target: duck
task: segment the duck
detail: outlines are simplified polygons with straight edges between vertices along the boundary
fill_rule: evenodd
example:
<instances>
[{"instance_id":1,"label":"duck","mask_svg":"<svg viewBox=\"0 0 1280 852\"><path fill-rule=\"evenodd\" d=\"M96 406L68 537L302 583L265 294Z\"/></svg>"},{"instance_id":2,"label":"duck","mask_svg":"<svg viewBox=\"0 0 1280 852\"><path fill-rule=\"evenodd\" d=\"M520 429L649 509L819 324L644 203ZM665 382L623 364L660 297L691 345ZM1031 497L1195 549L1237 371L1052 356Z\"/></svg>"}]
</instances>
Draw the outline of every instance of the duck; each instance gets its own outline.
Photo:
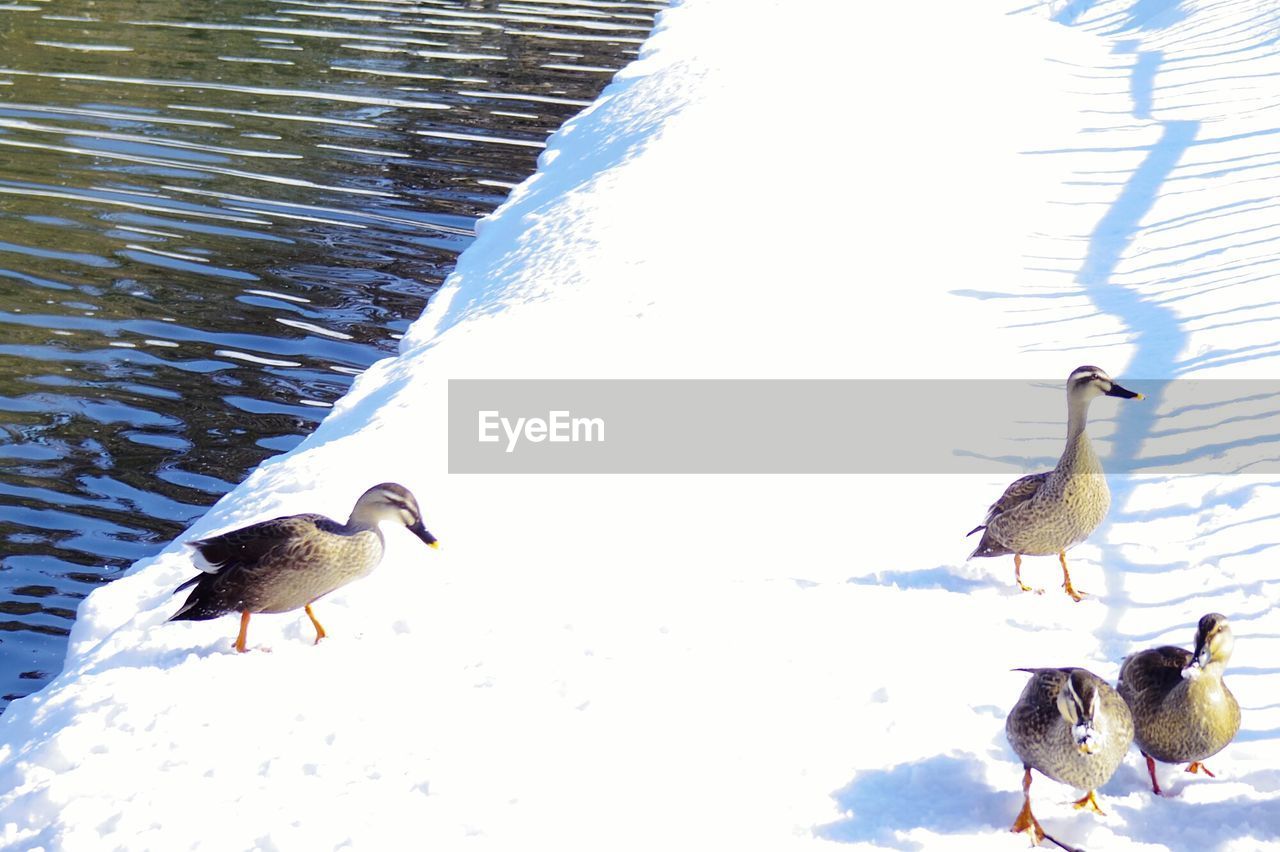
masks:
<instances>
[{"instance_id":1,"label":"duck","mask_svg":"<svg viewBox=\"0 0 1280 852\"><path fill-rule=\"evenodd\" d=\"M979 543L969 558L1014 555L1015 581L1022 591L1034 591L1021 578L1022 555L1058 555L1063 573L1063 589L1077 603L1086 595L1073 587L1067 564L1066 551L1087 538L1105 519L1111 500L1106 479L1086 431L1089 404L1099 396L1141 400L1145 395L1124 388L1099 367L1087 365L1073 369L1067 380L1068 424L1066 445L1056 467L1050 471L1028 475L1015 480L988 509L984 521L966 535L984 531Z\"/></svg>"},{"instance_id":2,"label":"duck","mask_svg":"<svg viewBox=\"0 0 1280 852\"><path fill-rule=\"evenodd\" d=\"M1014 833L1028 833L1034 846L1045 840L1045 832L1032 812L1029 793L1033 769L1054 780L1086 791L1085 795L1073 803L1077 809L1086 808L1103 815L1094 791L1109 780L1123 759L1134 737L1134 723L1128 705L1104 679L1083 668L1061 668L1019 668L1031 676L1006 720L1006 737L1024 766L1023 789L1024 803L1011 828Z\"/></svg>"},{"instance_id":3,"label":"duck","mask_svg":"<svg viewBox=\"0 0 1280 852\"><path fill-rule=\"evenodd\" d=\"M1156 761L1175 764L1188 763L1186 771L1216 777L1202 762L1228 746L1238 732L1241 722L1240 705L1223 680L1224 670L1233 650L1234 638L1227 618L1219 613L1208 613L1198 621L1193 652L1174 646L1163 646L1141 651L1127 657L1122 664L1117 689L1132 711L1136 727L1135 739L1146 762L1154 794L1161 795L1155 767Z\"/></svg>"},{"instance_id":4,"label":"duck","mask_svg":"<svg viewBox=\"0 0 1280 852\"><path fill-rule=\"evenodd\" d=\"M385 482L370 488L359 497L346 523L337 522L321 514L299 514L267 520L212 537L185 542L197 552L193 561L201 573L178 586L173 594L192 588L184 603L167 621L205 621L233 612L240 614L240 629L234 645L236 652L245 653L250 614L290 612L302 608L316 629L316 644L327 635L311 608L318 599L370 573L381 561L385 547L380 522L399 522L431 548L438 548L438 540L425 528L418 502L410 491L399 483Z\"/></svg>"}]
</instances>

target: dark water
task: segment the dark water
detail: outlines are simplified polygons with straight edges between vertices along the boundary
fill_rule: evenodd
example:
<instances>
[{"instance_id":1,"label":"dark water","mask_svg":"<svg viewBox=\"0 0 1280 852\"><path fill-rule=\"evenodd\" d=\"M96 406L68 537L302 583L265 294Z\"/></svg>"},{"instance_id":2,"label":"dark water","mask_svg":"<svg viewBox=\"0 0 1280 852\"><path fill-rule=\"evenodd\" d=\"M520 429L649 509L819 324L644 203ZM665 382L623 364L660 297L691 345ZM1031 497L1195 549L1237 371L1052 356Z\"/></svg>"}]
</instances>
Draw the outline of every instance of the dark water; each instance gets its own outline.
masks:
<instances>
[{"instance_id":1,"label":"dark water","mask_svg":"<svg viewBox=\"0 0 1280 852\"><path fill-rule=\"evenodd\" d=\"M262 460L297 444L362 369L388 353L471 240L472 225L533 169L545 136L591 101L646 37L659 4L642 2L482 2L182 0L0 2L0 692L4 703L35 690L57 672L78 601L133 561L154 553Z\"/></svg>"}]
</instances>

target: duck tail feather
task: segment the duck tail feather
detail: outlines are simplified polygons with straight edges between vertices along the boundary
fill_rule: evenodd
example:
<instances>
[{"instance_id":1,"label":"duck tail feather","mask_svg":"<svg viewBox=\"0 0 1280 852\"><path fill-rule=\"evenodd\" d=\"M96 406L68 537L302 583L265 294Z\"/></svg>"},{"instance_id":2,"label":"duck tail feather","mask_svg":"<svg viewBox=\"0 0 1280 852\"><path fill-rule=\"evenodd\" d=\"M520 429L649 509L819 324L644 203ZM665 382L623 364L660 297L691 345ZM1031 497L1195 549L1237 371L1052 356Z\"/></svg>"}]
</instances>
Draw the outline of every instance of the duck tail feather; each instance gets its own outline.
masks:
<instances>
[{"instance_id":1,"label":"duck tail feather","mask_svg":"<svg viewBox=\"0 0 1280 852\"><path fill-rule=\"evenodd\" d=\"M213 619L223 615L227 611L214 607L210 607L206 601L199 597L198 588L179 609L171 616L166 621L176 621L187 620L196 621Z\"/></svg>"},{"instance_id":2,"label":"duck tail feather","mask_svg":"<svg viewBox=\"0 0 1280 852\"><path fill-rule=\"evenodd\" d=\"M174 589L174 594L190 587L194 587L178 610L167 621L192 620L207 620L218 617L230 611L210 599L210 591L212 575L200 574L191 578Z\"/></svg>"},{"instance_id":3,"label":"duck tail feather","mask_svg":"<svg viewBox=\"0 0 1280 852\"><path fill-rule=\"evenodd\" d=\"M190 587L197 583L205 574L199 574L185 581L173 590L173 594Z\"/></svg>"},{"instance_id":4,"label":"duck tail feather","mask_svg":"<svg viewBox=\"0 0 1280 852\"><path fill-rule=\"evenodd\" d=\"M225 566L225 562L217 561L210 558L206 551L209 540L193 540L184 542L188 546L193 548L192 561L194 567L206 574L216 574Z\"/></svg>"},{"instance_id":5,"label":"duck tail feather","mask_svg":"<svg viewBox=\"0 0 1280 852\"><path fill-rule=\"evenodd\" d=\"M993 557L1011 554L1014 552L993 539L988 531L983 536L978 545L968 558Z\"/></svg>"}]
</instances>

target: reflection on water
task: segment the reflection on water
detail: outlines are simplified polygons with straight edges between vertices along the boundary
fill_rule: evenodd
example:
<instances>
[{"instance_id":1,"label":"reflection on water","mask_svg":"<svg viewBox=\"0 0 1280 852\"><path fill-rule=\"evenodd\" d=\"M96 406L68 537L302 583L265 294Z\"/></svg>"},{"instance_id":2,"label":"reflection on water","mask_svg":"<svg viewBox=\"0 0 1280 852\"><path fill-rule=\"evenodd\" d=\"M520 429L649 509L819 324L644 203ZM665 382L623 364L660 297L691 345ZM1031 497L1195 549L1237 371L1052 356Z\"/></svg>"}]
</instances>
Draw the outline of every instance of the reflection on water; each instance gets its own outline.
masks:
<instances>
[{"instance_id":1,"label":"reflection on water","mask_svg":"<svg viewBox=\"0 0 1280 852\"><path fill-rule=\"evenodd\" d=\"M131 562L156 551L263 459L295 445L363 368L386 355L469 242L473 224L531 171L546 136L593 98L648 34L658 3L597 0L320 0L223 2L20 0L0 5L0 542L0 693L6 701L39 688L59 667L77 601Z\"/></svg>"}]
</instances>

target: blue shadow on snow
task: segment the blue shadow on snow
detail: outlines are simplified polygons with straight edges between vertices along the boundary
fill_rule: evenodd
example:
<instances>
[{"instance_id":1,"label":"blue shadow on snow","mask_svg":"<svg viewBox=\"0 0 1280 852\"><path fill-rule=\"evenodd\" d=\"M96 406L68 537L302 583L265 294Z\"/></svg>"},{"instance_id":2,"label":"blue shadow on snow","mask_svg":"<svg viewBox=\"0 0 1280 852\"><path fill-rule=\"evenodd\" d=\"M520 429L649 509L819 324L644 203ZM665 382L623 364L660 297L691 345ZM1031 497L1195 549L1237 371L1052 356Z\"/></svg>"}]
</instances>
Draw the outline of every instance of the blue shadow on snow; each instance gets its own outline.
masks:
<instances>
[{"instance_id":1,"label":"blue shadow on snow","mask_svg":"<svg viewBox=\"0 0 1280 852\"><path fill-rule=\"evenodd\" d=\"M862 773L833 795L846 816L834 822L816 827L813 833L822 838L838 842L872 842L897 848L924 849L920 844L909 844L898 833L920 828L940 833L956 833L987 829L1004 832L1021 806L1021 795L1016 792L995 790L986 783L978 757L964 754L934 756L920 761Z\"/></svg>"}]
</instances>

